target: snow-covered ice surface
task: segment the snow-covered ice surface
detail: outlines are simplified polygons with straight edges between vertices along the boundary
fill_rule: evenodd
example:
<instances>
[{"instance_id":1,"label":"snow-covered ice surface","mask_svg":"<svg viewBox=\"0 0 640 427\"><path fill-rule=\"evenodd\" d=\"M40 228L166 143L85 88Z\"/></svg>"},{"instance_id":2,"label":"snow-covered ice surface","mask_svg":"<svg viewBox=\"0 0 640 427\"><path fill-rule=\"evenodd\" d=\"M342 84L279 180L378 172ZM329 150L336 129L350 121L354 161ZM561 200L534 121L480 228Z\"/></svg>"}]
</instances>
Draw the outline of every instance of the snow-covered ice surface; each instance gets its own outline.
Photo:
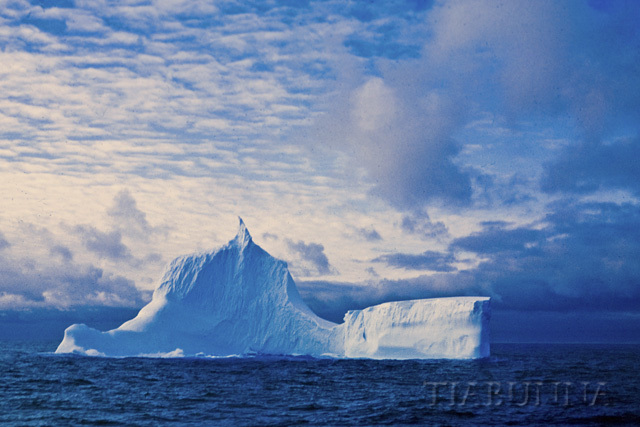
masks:
<instances>
[{"instance_id":1,"label":"snow-covered ice surface","mask_svg":"<svg viewBox=\"0 0 640 427\"><path fill-rule=\"evenodd\" d=\"M405 359L410 358L479 358L489 356L489 336L490 300L485 297L457 297L391 302L348 312L342 325L327 321L314 314L302 300L285 262L274 258L254 243L241 219L239 230L234 239L217 251L179 257L170 264L150 303L143 307L137 316L114 330L102 332L78 323L67 328L56 353L76 353L94 356L145 356L149 357L212 356L271 354Z\"/></svg>"}]
</instances>

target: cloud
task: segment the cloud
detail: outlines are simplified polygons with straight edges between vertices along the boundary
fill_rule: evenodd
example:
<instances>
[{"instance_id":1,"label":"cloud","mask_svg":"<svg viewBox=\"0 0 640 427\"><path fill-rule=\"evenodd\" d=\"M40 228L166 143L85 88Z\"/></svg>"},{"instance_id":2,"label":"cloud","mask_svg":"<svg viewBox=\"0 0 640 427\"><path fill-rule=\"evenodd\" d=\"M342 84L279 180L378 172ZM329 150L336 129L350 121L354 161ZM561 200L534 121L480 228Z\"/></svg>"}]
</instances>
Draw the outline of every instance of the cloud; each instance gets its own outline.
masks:
<instances>
[{"instance_id":1,"label":"cloud","mask_svg":"<svg viewBox=\"0 0 640 427\"><path fill-rule=\"evenodd\" d=\"M388 301L423 298L474 295L491 296L494 311L504 324L495 325L501 339L539 339L545 336L544 328L549 328L548 339L566 338L567 334L550 320L593 323L591 319L605 319L595 332L583 331L577 335L581 339L598 340L607 339L607 329L630 340L634 338L624 332L639 314L640 300L640 265L637 260L640 253L640 205L632 203L619 204L599 202L559 201L548 205L548 213L542 221L527 225L516 225L501 221L484 222L482 230L453 240L449 246L449 252L474 252L480 259L475 266L462 270L448 270L406 279L373 278L359 283L348 283L320 281L299 281L301 295L317 314L334 321L340 321L346 311ZM455 259L450 253L426 253L421 255L392 253L378 257L375 262L383 262L403 268L430 267L430 263L446 266ZM523 322L520 338L509 324L516 321ZM547 320L535 326L538 317Z\"/></svg>"},{"instance_id":2,"label":"cloud","mask_svg":"<svg viewBox=\"0 0 640 427\"><path fill-rule=\"evenodd\" d=\"M509 229L499 225L488 225L483 231L453 241L451 248L476 252L485 259L476 269L468 271L476 285L489 288L495 296L497 306L514 310L587 311L592 310L615 311L636 311L640 300L640 289L636 286L640 279L640 266L636 259L640 251L638 228L640 224L640 208L634 204L561 202L551 206L542 228L521 227Z\"/></svg>"},{"instance_id":3,"label":"cloud","mask_svg":"<svg viewBox=\"0 0 640 427\"><path fill-rule=\"evenodd\" d=\"M401 210L413 210L436 204L443 204L450 209L475 203L518 204L534 201L529 185L508 185L508 175L521 181L539 182L538 168L553 152L548 136L541 136L541 130L569 137L568 146L557 162L550 162L543 184L545 191L552 192L563 188L575 191L612 186L633 187L632 173L602 171L583 181L593 161L603 154L614 165L618 155L635 154L635 144L610 148L611 139L620 136L637 136L640 116L640 85L636 78L640 54L634 47L640 40L633 23L640 15L640 8L630 2L621 2L605 7L589 3L572 3L511 1L507 4L489 0L473 2L438 2L416 15L430 31L428 35L413 34L423 41L423 49L415 57L391 61L385 57L401 51L374 41L381 34L400 41L407 34L395 34L394 24L385 31L378 27L375 9L357 16L371 27L371 35L359 40L347 37L347 46L357 55L369 58L359 71L346 71L355 82L345 95L334 99L329 117L318 133L329 145L345 152L366 171L373 192ZM528 138L536 139L549 150L523 156L529 163L539 165L522 171L510 165L510 158L490 149L497 143L518 146L525 144L504 136L479 138L478 132L465 133L466 126L487 113L494 117L493 130L521 131L534 122L538 129L527 129ZM462 150L471 145L478 147L477 154L461 156ZM500 169L486 167L487 162L487 155ZM579 164L567 165L576 156ZM411 27L407 18L405 27Z\"/></svg>"},{"instance_id":4,"label":"cloud","mask_svg":"<svg viewBox=\"0 0 640 427\"><path fill-rule=\"evenodd\" d=\"M79 242L86 251L75 251L79 252L88 252L92 257L97 258L96 262L102 264L106 263L121 269L133 266L138 272L145 265L162 263L162 256L156 252L156 246L167 234L168 227L162 226L155 227L150 225L146 218L146 214L139 209L135 200L127 190L121 190L114 197L112 204L107 210L107 215L111 223L105 230L92 225L82 224L71 226L63 223L62 227L64 231L78 238ZM49 252L63 260L70 261L74 258L74 253L67 245L57 244L53 234L46 231L51 248ZM133 246L136 251L135 255L132 249Z\"/></svg>"},{"instance_id":5,"label":"cloud","mask_svg":"<svg viewBox=\"0 0 640 427\"><path fill-rule=\"evenodd\" d=\"M2 233L0 231L0 250L7 248L11 246Z\"/></svg>"},{"instance_id":6,"label":"cloud","mask_svg":"<svg viewBox=\"0 0 640 427\"><path fill-rule=\"evenodd\" d=\"M130 307L87 306L85 307L71 307L62 309L50 308L31 308L27 310L10 309L0 310L0 322L3 326L0 330L0 339L8 340L31 340L44 341L61 340L65 329L74 323L83 323L90 327L104 331L113 329L135 316L139 309ZM0 301L0 307L4 305Z\"/></svg>"},{"instance_id":7,"label":"cloud","mask_svg":"<svg viewBox=\"0 0 640 427\"><path fill-rule=\"evenodd\" d=\"M388 266L410 270L428 270L440 272L449 272L457 270L450 264L455 261L455 257L451 254L432 251L426 251L420 254L396 253L382 255L372 260L372 262L386 263Z\"/></svg>"},{"instance_id":8,"label":"cloud","mask_svg":"<svg viewBox=\"0 0 640 427\"><path fill-rule=\"evenodd\" d=\"M375 228L371 227L369 228L359 228L356 230L359 236L370 242L379 241L383 240L382 237Z\"/></svg>"},{"instance_id":9,"label":"cloud","mask_svg":"<svg viewBox=\"0 0 640 427\"><path fill-rule=\"evenodd\" d=\"M342 44L355 56L369 59L374 58L385 58L397 61L408 58L414 58L419 56L421 47L416 34L420 27L411 24L423 22L424 16L424 11L432 6L432 1L396 1L383 4L359 2L352 3L341 11L349 18L355 18L360 24L360 28L347 36Z\"/></svg>"},{"instance_id":10,"label":"cloud","mask_svg":"<svg viewBox=\"0 0 640 427\"><path fill-rule=\"evenodd\" d=\"M640 157L640 137L636 137L630 140L624 140L606 144L600 141L585 142L577 147L572 146L565 148L558 158L546 165L541 184L543 190L549 193L563 192L576 194L593 192L600 190L620 189L629 191L636 195L640 195L640 170L637 166L636 160Z\"/></svg>"},{"instance_id":11,"label":"cloud","mask_svg":"<svg viewBox=\"0 0 640 427\"><path fill-rule=\"evenodd\" d=\"M373 267L369 267L365 270L371 277L375 277L375 278L379 277L379 275Z\"/></svg>"},{"instance_id":12,"label":"cloud","mask_svg":"<svg viewBox=\"0 0 640 427\"><path fill-rule=\"evenodd\" d=\"M542 125L562 129L556 120L570 124L571 140L555 160L547 162L541 182L543 190L550 193L561 191L583 194L605 188L625 188L637 192L636 178L627 156L636 154L640 100L640 85L636 78L640 54L634 47L640 41L640 37L633 23L640 15L640 8L630 2L613 2L605 6L598 2L563 4L552 2L513 2L497 6L492 2L449 2L446 7L438 7L430 17L434 24L434 40L426 45L425 54L438 62L453 67L456 80L473 77L473 83L490 89L469 90L469 95L483 108L509 118L513 130L517 121L535 120ZM635 141L618 141L619 136L630 137Z\"/></svg>"},{"instance_id":13,"label":"cloud","mask_svg":"<svg viewBox=\"0 0 640 427\"><path fill-rule=\"evenodd\" d=\"M116 228L132 236L148 241L151 234L158 233L166 233L166 229L153 227L148 222L145 213L138 209L136 201L127 189L121 191L114 197L113 204L106 213L114 220Z\"/></svg>"},{"instance_id":14,"label":"cloud","mask_svg":"<svg viewBox=\"0 0 640 427\"><path fill-rule=\"evenodd\" d=\"M359 309L372 305L371 302L375 301L380 302L374 295L374 290L370 287L360 285L351 283L339 282L315 281L302 281L298 280L296 283L302 298L314 313L325 319L339 323L341 323L345 314L348 310Z\"/></svg>"},{"instance_id":15,"label":"cloud","mask_svg":"<svg viewBox=\"0 0 640 427\"><path fill-rule=\"evenodd\" d=\"M406 89L392 85L392 82L375 76L355 90L350 99L350 120L342 138L344 142L342 149L354 152L358 162L364 166L375 185L372 191L395 206L404 209L419 209L425 202L437 200L455 204L467 204L471 197L471 182L468 173L452 163L459 150L459 146L450 136L459 123L458 105L449 96L425 86L415 87L416 82L405 82L413 93Z\"/></svg>"},{"instance_id":16,"label":"cloud","mask_svg":"<svg viewBox=\"0 0 640 427\"><path fill-rule=\"evenodd\" d=\"M291 255L293 270L304 276L342 272L334 287L319 288L328 295L339 291L338 282L365 276L378 281L345 287L346 299L357 304L404 297L480 292L493 296L498 310L576 310L626 310L636 298L631 283L637 280L632 208L637 204L640 107L638 6L635 2L473 1L306 2L164 1L122 3L78 0L58 2L55 7L14 0L0 8L0 35L5 47L0 54L0 164L5 225L0 241L3 270L12 289L2 288L4 304L44 304L56 294L43 294L47 285L62 292L58 300L74 301L73 289L61 286L65 267L93 286L105 286L111 302L119 285L133 296L130 280L151 285L160 253L175 254L209 245L218 233L222 218L243 211L264 221L264 231L284 236L311 223L344 224L322 237L323 227L314 227L309 242L270 239L279 251ZM51 237L31 230L32 243L22 242L20 220L49 228ZM424 240L437 240L442 256L422 250ZM406 279L418 266L437 270L435 274ZM164 223L172 224L178 231L168 240ZM474 258L454 264L448 253ZM91 211L105 204L110 207L106 217ZM346 307L336 294L326 299ZM376 258L379 278L368 260ZM29 284L34 290L19 289L17 283Z\"/></svg>"},{"instance_id":17,"label":"cloud","mask_svg":"<svg viewBox=\"0 0 640 427\"><path fill-rule=\"evenodd\" d=\"M61 245L55 245L50 248L50 252L52 255L56 255L62 258L63 261L70 262L73 258L73 254L69 248L65 246Z\"/></svg>"},{"instance_id":18,"label":"cloud","mask_svg":"<svg viewBox=\"0 0 640 427\"><path fill-rule=\"evenodd\" d=\"M430 239L443 237L448 235L448 230L446 226L443 222L431 222L429 215L425 212L412 212L412 213L404 215L400 224L400 228L406 233L418 235L422 238L426 238Z\"/></svg>"},{"instance_id":19,"label":"cloud","mask_svg":"<svg viewBox=\"0 0 640 427\"><path fill-rule=\"evenodd\" d=\"M19 310L40 307L53 307L64 309L69 307L85 305L92 306L116 306L129 307L142 305L147 296L138 291L132 281L120 275L107 272L102 268L87 262L74 262L71 251L63 245L56 242L49 230L39 227L25 227L23 235L28 242L40 241L45 247L41 257L30 251L24 251L23 244L11 246L11 252L4 251L0 261L0 276L3 280L0 284L0 309Z\"/></svg>"},{"instance_id":20,"label":"cloud","mask_svg":"<svg viewBox=\"0 0 640 427\"><path fill-rule=\"evenodd\" d=\"M449 246L454 250L460 250L474 252L483 255L505 253L503 252L522 251L530 248L549 235L548 231L522 227L511 229L506 229L506 223L497 222L499 223L484 223L484 228L481 232L473 233L468 236L456 239Z\"/></svg>"},{"instance_id":21,"label":"cloud","mask_svg":"<svg viewBox=\"0 0 640 427\"><path fill-rule=\"evenodd\" d=\"M505 104L492 106L515 112L538 108L546 109L549 104L555 102L552 89L554 84L561 84L565 65L562 53L566 48L567 28L575 29L576 20L571 18L568 8L553 2L544 1L531 4L524 1L517 1L501 4L489 0L470 3L462 1L440 2L428 19L433 28L433 38L425 45L425 53L438 68L443 65L452 67L447 81L462 85L476 101L483 101L478 97L489 95L485 102L494 103L496 94ZM495 80L491 86L477 87L474 92L471 85L488 84L490 79ZM472 75L479 79L468 83L461 80Z\"/></svg>"},{"instance_id":22,"label":"cloud","mask_svg":"<svg viewBox=\"0 0 640 427\"><path fill-rule=\"evenodd\" d=\"M122 241L122 235L120 231L116 230L107 232L103 232L92 226L84 225L78 225L73 228L74 232L80 236L85 247L99 256L110 259L123 261L132 259L133 255L129 249Z\"/></svg>"},{"instance_id":23,"label":"cloud","mask_svg":"<svg viewBox=\"0 0 640 427\"><path fill-rule=\"evenodd\" d=\"M314 273L321 275L325 275L334 274L334 270L330 264L328 258L324 252L324 248L323 244L313 243L308 244L302 241L295 242L287 239L286 243L290 251L292 251L298 258L298 264L293 264L293 269L302 269L305 275L310 275Z\"/></svg>"},{"instance_id":24,"label":"cloud","mask_svg":"<svg viewBox=\"0 0 640 427\"><path fill-rule=\"evenodd\" d=\"M114 223L111 228L102 229L97 226L84 224L69 225L64 222L58 224L58 228L49 228L41 224L21 222L18 229L11 229L12 233L21 237L0 252L0 308L17 310L50 307L63 309L85 305L92 306L134 307L139 306L150 297L150 292L137 289L136 281L145 285L153 281L147 277L150 267L162 263L162 256L157 253L158 239L148 240L149 235L164 237L164 227L152 227L128 191L124 190L116 194L106 216ZM135 256L125 241L137 248ZM93 216L93 221L100 222Z\"/></svg>"},{"instance_id":25,"label":"cloud","mask_svg":"<svg viewBox=\"0 0 640 427\"><path fill-rule=\"evenodd\" d=\"M35 13L49 21L64 19L71 32L57 31L56 38L25 24L19 28L32 39L37 36L50 46L61 43L69 54L65 59L40 53L39 59L47 58L47 80L51 86L58 86L56 90L41 91L38 95L58 102L68 118L76 124L105 129L113 135L132 132L138 134L152 124L170 131L194 131L193 123L241 124L246 121L246 109L257 109L251 121L276 117L275 110L267 112L265 108L273 101L275 107L290 106L296 112L302 107L295 99L303 96L288 92L282 83L263 75L261 79L249 71L255 56L269 56L275 48L297 50L298 39L283 37L289 30L268 17L255 15L232 16L222 21L222 26L186 26L179 15L171 12L171 8L179 8L183 14L198 11L200 21L207 15L217 15L216 9L209 7L207 12L193 2L190 8L164 2L157 7L111 7L94 1L90 4L79 3L75 9L35 8L21 12L26 16ZM247 61L230 58L225 41L243 47L235 56L247 55ZM82 93L85 105L96 102L96 109L68 108ZM299 58L280 55L280 66L295 65ZM215 101L198 95L225 96L225 109ZM28 76L37 82L44 79L39 71L28 69ZM144 101L132 95L127 86L135 87L138 94L145 92ZM140 22L148 23L143 44L140 35ZM267 27L272 28L271 37L255 38ZM93 45L100 47L99 53L85 51ZM15 29L6 33L13 42L16 33ZM6 81L4 85L14 88L14 81ZM206 133L212 126L199 126ZM22 63L32 55L21 55ZM63 96L72 91L76 96ZM52 122L57 127L65 122ZM86 30L92 30L86 34L76 34ZM257 44L262 45L262 49L253 48ZM44 117L53 114L50 109ZM133 47L137 52L126 51ZM240 127L235 126L236 136Z\"/></svg>"}]
</instances>

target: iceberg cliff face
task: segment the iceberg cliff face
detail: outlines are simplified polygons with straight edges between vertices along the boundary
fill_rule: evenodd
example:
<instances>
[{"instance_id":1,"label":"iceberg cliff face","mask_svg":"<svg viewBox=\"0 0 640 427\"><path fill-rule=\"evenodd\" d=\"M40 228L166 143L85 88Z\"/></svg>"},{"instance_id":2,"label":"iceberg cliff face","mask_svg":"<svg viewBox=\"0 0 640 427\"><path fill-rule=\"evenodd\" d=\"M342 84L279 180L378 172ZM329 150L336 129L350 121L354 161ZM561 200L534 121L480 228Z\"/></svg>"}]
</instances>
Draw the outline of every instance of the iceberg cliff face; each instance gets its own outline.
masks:
<instances>
[{"instance_id":1,"label":"iceberg cliff face","mask_svg":"<svg viewBox=\"0 0 640 427\"><path fill-rule=\"evenodd\" d=\"M344 351L345 357L388 358L461 358L484 357L489 355L489 298L469 297L454 297L392 302L385 303L361 310L349 311L345 316L344 328L345 332Z\"/></svg>"},{"instance_id":2,"label":"iceberg cliff face","mask_svg":"<svg viewBox=\"0 0 640 427\"><path fill-rule=\"evenodd\" d=\"M302 300L285 262L275 259L254 243L241 219L237 237L217 251L180 257L170 264L150 303L143 308L136 317L113 330L102 332L78 324L68 327L56 353L72 352L89 355L118 356L174 356L203 354L213 356L260 354L302 354L315 356L328 355L340 357L401 358L475 358L489 356L489 298L464 297L394 302L349 312L345 316L345 323L339 325L325 320L314 314Z\"/></svg>"}]
</instances>

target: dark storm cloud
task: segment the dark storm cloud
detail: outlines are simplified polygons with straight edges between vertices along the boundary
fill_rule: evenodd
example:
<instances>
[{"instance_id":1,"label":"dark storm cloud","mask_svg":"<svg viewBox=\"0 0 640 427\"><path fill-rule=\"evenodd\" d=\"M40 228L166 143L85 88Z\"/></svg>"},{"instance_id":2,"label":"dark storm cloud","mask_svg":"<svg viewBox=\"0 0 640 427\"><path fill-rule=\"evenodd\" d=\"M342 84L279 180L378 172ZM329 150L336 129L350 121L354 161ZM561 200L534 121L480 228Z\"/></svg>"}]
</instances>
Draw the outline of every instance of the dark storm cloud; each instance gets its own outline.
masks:
<instances>
[{"instance_id":1,"label":"dark storm cloud","mask_svg":"<svg viewBox=\"0 0 640 427\"><path fill-rule=\"evenodd\" d=\"M390 266L410 270L428 270L440 272L449 272L457 270L450 264L455 261L454 255L447 253L443 253L432 251L426 251L420 254L397 253L382 255L372 260L372 262L379 262L384 263Z\"/></svg>"},{"instance_id":2,"label":"dark storm cloud","mask_svg":"<svg viewBox=\"0 0 640 427\"><path fill-rule=\"evenodd\" d=\"M528 244L538 243L540 239L545 237L546 232L538 230L527 228L506 229L501 225L489 225L481 232L472 234L462 238L455 239L451 244L452 249L464 250L474 252L485 255L513 251L524 251Z\"/></svg>"},{"instance_id":3,"label":"dark storm cloud","mask_svg":"<svg viewBox=\"0 0 640 427\"><path fill-rule=\"evenodd\" d=\"M547 192L552 193L556 192L585 193L603 189L621 189L628 190L636 195L640 195L640 168L638 164L640 157L640 137L629 140L617 141L615 143L605 144L601 142L592 142L584 143L577 147L567 147L556 160L545 167L545 174L542 180L542 189Z\"/></svg>"},{"instance_id":4,"label":"dark storm cloud","mask_svg":"<svg viewBox=\"0 0 640 427\"><path fill-rule=\"evenodd\" d=\"M550 22L562 16L567 18L561 23L557 23L548 34L538 36L538 40L546 40L550 43L536 45L533 49L544 48L545 58L530 70L540 69L541 73L524 72L518 77L510 77L508 112L514 116L536 112L552 117L565 117L578 127L577 139L586 141L568 145L556 160L546 165L541 184L544 191L588 192L602 188L630 188L637 193L639 172L633 161L640 153L637 136L631 141L610 142L622 130L637 135L640 118L640 85L637 78L640 61L640 51L632 46L640 44L640 33L637 29L640 10L634 2L589 2L560 5L556 4L558 13ZM521 62L527 49L507 56L508 60ZM523 29L533 32L541 28ZM542 6L549 11L554 7ZM530 57L526 62L534 64Z\"/></svg>"},{"instance_id":5,"label":"dark storm cloud","mask_svg":"<svg viewBox=\"0 0 640 427\"><path fill-rule=\"evenodd\" d=\"M546 218L546 226L541 229L516 228L512 230L501 227L489 226L483 231L453 242L452 248L473 251L488 259L471 272L475 283L491 289L496 298L496 305L511 309L534 310L588 310L637 311L640 304L640 207L633 204L620 205L609 203L571 203L563 202L550 206L551 212Z\"/></svg>"}]
</instances>

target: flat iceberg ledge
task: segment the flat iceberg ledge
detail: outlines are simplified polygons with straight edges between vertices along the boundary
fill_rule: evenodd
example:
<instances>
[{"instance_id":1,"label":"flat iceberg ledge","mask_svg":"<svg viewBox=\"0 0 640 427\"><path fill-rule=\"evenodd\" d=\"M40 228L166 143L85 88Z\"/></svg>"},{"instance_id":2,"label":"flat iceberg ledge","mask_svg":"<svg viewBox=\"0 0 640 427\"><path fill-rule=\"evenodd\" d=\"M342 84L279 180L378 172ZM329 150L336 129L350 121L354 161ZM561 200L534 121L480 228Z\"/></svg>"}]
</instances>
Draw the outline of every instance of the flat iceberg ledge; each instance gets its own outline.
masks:
<instances>
[{"instance_id":1,"label":"flat iceberg ledge","mask_svg":"<svg viewBox=\"0 0 640 427\"><path fill-rule=\"evenodd\" d=\"M330 322L315 315L302 300L285 262L274 258L254 243L241 219L238 234L229 243L216 251L179 257L170 264L153 295L152 301L141 309L137 316L115 329L102 332L78 323L68 327L56 352L106 357L173 357L198 356L221 357L263 354L268 355L304 355L320 357L392 359L471 359L488 357L490 353L490 297L451 297L389 302L346 313L342 325Z\"/></svg>"}]
</instances>

